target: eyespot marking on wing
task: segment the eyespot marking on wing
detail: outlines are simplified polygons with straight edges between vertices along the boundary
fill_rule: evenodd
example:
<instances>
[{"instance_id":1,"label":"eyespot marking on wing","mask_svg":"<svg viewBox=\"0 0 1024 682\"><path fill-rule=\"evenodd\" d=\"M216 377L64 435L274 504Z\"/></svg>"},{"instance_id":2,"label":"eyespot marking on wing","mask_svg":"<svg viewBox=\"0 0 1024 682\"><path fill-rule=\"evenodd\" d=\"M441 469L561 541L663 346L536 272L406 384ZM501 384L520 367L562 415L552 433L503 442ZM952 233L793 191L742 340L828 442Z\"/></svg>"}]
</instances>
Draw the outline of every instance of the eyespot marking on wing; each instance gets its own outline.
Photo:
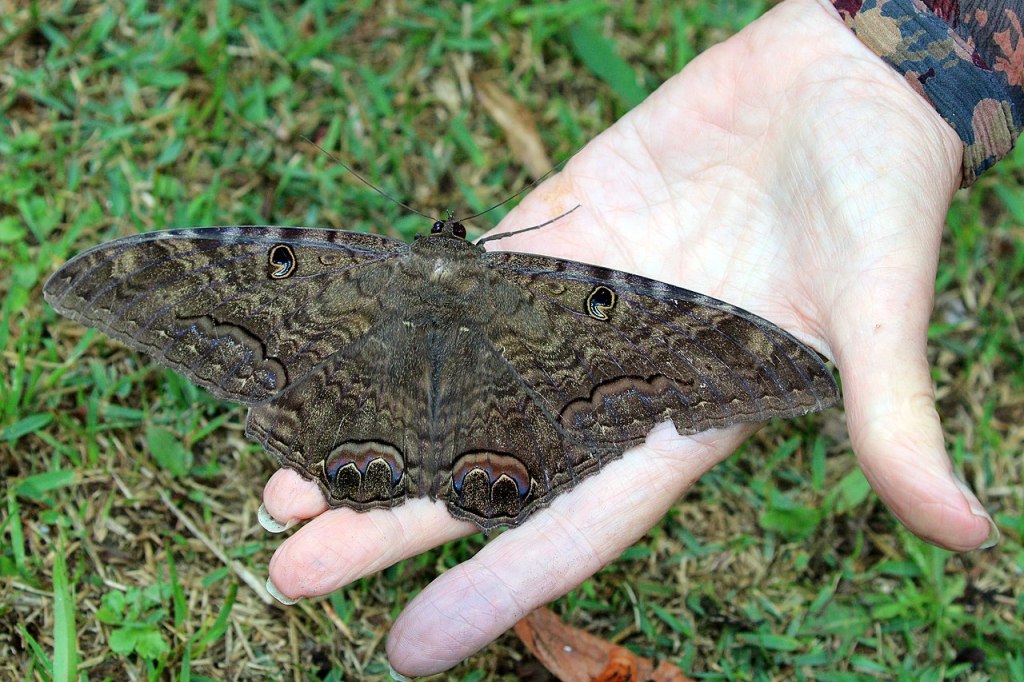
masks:
<instances>
[{"instance_id":1,"label":"eyespot marking on wing","mask_svg":"<svg viewBox=\"0 0 1024 682\"><path fill-rule=\"evenodd\" d=\"M614 307L617 301L617 297L614 291L608 287L603 285L598 285L591 291L586 300L586 312L593 318L604 321L609 319L609 313Z\"/></svg>"},{"instance_id":2,"label":"eyespot marking on wing","mask_svg":"<svg viewBox=\"0 0 1024 682\"><path fill-rule=\"evenodd\" d=\"M324 482L334 497L344 500L351 500L366 504L394 500L405 495L405 487L403 481L405 462L403 453L393 444L377 440L356 441L351 439L335 447L327 457L323 466Z\"/></svg>"},{"instance_id":3,"label":"eyespot marking on wing","mask_svg":"<svg viewBox=\"0 0 1024 682\"><path fill-rule=\"evenodd\" d=\"M284 279L290 277L295 271L297 267L297 261L294 252L290 246L286 244L278 244L269 249L269 263L271 267L270 276L271 279Z\"/></svg>"},{"instance_id":4,"label":"eyespot marking on wing","mask_svg":"<svg viewBox=\"0 0 1024 682\"><path fill-rule=\"evenodd\" d=\"M466 452L453 463L453 484L457 493L463 493L469 476L475 472L482 476L480 483L490 489L504 478L514 483L518 497L525 498L530 490L531 477L527 468L520 460L509 454L485 451Z\"/></svg>"},{"instance_id":5,"label":"eyespot marking on wing","mask_svg":"<svg viewBox=\"0 0 1024 682\"><path fill-rule=\"evenodd\" d=\"M511 454L484 450L476 450L464 453L456 458L452 466L451 488L448 494L448 505L455 515L461 518L472 518L479 524L482 520L489 525L495 520L500 524L519 517L529 500L537 496L537 484L524 463Z\"/></svg>"}]
</instances>

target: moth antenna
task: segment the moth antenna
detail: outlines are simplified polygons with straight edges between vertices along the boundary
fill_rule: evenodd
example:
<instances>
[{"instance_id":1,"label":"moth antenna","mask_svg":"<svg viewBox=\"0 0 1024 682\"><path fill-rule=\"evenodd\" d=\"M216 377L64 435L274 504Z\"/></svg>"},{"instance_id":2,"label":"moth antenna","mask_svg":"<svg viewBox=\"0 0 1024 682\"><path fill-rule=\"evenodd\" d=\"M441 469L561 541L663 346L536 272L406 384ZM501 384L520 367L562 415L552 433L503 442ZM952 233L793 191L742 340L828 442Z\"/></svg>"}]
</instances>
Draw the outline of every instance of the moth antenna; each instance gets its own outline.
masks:
<instances>
[{"instance_id":1,"label":"moth antenna","mask_svg":"<svg viewBox=\"0 0 1024 682\"><path fill-rule=\"evenodd\" d=\"M430 220L435 220L435 218L412 207L397 199L369 181L332 153L320 145L304 135L300 135L302 139L319 150L364 184L385 198L407 210Z\"/></svg>"},{"instance_id":2,"label":"moth antenna","mask_svg":"<svg viewBox=\"0 0 1024 682\"><path fill-rule=\"evenodd\" d=\"M565 212L543 223L533 226L513 231L500 233L479 239L474 243L478 246L486 242L508 237L514 235L539 229L565 217L581 207L581 203L577 205Z\"/></svg>"}]
</instances>

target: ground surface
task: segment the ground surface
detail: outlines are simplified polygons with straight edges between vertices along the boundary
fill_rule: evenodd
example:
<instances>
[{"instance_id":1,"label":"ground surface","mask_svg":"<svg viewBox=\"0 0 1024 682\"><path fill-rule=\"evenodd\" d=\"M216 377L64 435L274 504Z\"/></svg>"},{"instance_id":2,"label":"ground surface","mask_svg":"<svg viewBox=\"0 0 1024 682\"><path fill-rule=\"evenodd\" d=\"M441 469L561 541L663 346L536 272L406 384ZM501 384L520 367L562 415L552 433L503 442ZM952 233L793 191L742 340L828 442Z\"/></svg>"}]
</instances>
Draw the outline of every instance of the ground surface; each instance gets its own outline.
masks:
<instances>
[{"instance_id":1,"label":"ground surface","mask_svg":"<svg viewBox=\"0 0 1024 682\"><path fill-rule=\"evenodd\" d=\"M753 1L624 2L606 11L587 1L548 6L412 2L294 3L285 11L273 2L89 3L69 0L0 11L0 464L0 679L67 680L73 664L85 679L373 680L387 677L383 640L399 608L436 575L474 552L485 540L475 537L437 549L322 598L287 608L265 603L245 579L261 583L276 542L255 523L261 488L274 464L242 434L243 409L226 405L102 336L56 316L40 298L44 279L72 254L108 238L169 226L269 223L364 229L408 237L425 225L354 182L341 168L299 138L312 136L402 199L427 211L483 209L528 183L530 158L495 123L502 93L523 105L516 115L536 123L550 158L564 159L697 53L754 19L765 7ZM997 549L958 556L926 545L905 532L868 489L853 460L840 411L768 427L702 481L641 542L554 607L566 620L649 657L673 659L690 675L710 679L1024 679L1024 549L1024 474L1024 358L1021 335L1024 304L1024 154L1020 150L969 191L959 193L949 216L930 343L939 403L956 466L999 522L1004 539ZM461 680L545 679L516 638L509 634L450 674Z\"/></svg>"}]
</instances>

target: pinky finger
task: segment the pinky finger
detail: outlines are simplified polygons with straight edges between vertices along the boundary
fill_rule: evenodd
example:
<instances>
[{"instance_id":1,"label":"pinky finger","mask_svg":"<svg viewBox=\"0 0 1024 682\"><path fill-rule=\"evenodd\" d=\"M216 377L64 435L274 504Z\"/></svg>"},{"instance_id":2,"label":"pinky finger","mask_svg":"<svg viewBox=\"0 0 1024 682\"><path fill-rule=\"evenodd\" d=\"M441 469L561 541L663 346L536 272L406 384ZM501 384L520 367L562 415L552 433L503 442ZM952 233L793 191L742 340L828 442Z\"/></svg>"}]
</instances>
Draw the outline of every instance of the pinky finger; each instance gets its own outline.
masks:
<instances>
[{"instance_id":1,"label":"pinky finger","mask_svg":"<svg viewBox=\"0 0 1024 682\"><path fill-rule=\"evenodd\" d=\"M264 489L264 502L261 506L258 516L260 524L269 532L279 533L302 521L318 516L329 508L317 484L305 479L291 469L280 469L270 478Z\"/></svg>"}]
</instances>

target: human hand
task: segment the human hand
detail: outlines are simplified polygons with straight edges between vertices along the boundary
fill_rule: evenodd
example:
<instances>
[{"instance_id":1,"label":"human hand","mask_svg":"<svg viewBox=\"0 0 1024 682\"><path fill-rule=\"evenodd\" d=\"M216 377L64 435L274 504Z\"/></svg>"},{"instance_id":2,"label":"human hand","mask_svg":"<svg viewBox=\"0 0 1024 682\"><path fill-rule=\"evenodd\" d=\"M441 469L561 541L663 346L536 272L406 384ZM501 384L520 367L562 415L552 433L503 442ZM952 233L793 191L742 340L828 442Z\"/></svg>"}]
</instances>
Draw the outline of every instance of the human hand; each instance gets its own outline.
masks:
<instances>
[{"instance_id":1,"label":"human hand","mask_svg":"<svg viewBox=\"0 0 1024 682\"><path fill-rule=\"evenodd\" d=\"M925 352L939 242L949 200L959 181L961 143L931 107L815 0L789 0L734 37L708 51L574 157L561 172L529 195L495 231L504 232L540 223L577 204L583 207L549 227L491 243L492 248L537 252L622 269L694 289L738 305L775 322L834 359L843 378L848 424L857 458L873 487L908 528L933 543L963 551L984 543L994 527L973 495L955 479L943 444ZM640 446L531 517L521 528L497 536L473 558L441 575L409 604L394 624L386 649L396 670L414 676L444 670L486 645L531 610L571 590L644 534L696 479L730 453L754 428L746 425L684 438L663 424ZM279 547L269 566L274 585L289 597L321 595L444 542L476 531L474 525L453 519L441 504L415 498L394 509L359 514L348 509L327 510L318 488L287 469L273 476L263 495L267 509L279 521L311 520Z\"/></svg>"}]
</instances>

